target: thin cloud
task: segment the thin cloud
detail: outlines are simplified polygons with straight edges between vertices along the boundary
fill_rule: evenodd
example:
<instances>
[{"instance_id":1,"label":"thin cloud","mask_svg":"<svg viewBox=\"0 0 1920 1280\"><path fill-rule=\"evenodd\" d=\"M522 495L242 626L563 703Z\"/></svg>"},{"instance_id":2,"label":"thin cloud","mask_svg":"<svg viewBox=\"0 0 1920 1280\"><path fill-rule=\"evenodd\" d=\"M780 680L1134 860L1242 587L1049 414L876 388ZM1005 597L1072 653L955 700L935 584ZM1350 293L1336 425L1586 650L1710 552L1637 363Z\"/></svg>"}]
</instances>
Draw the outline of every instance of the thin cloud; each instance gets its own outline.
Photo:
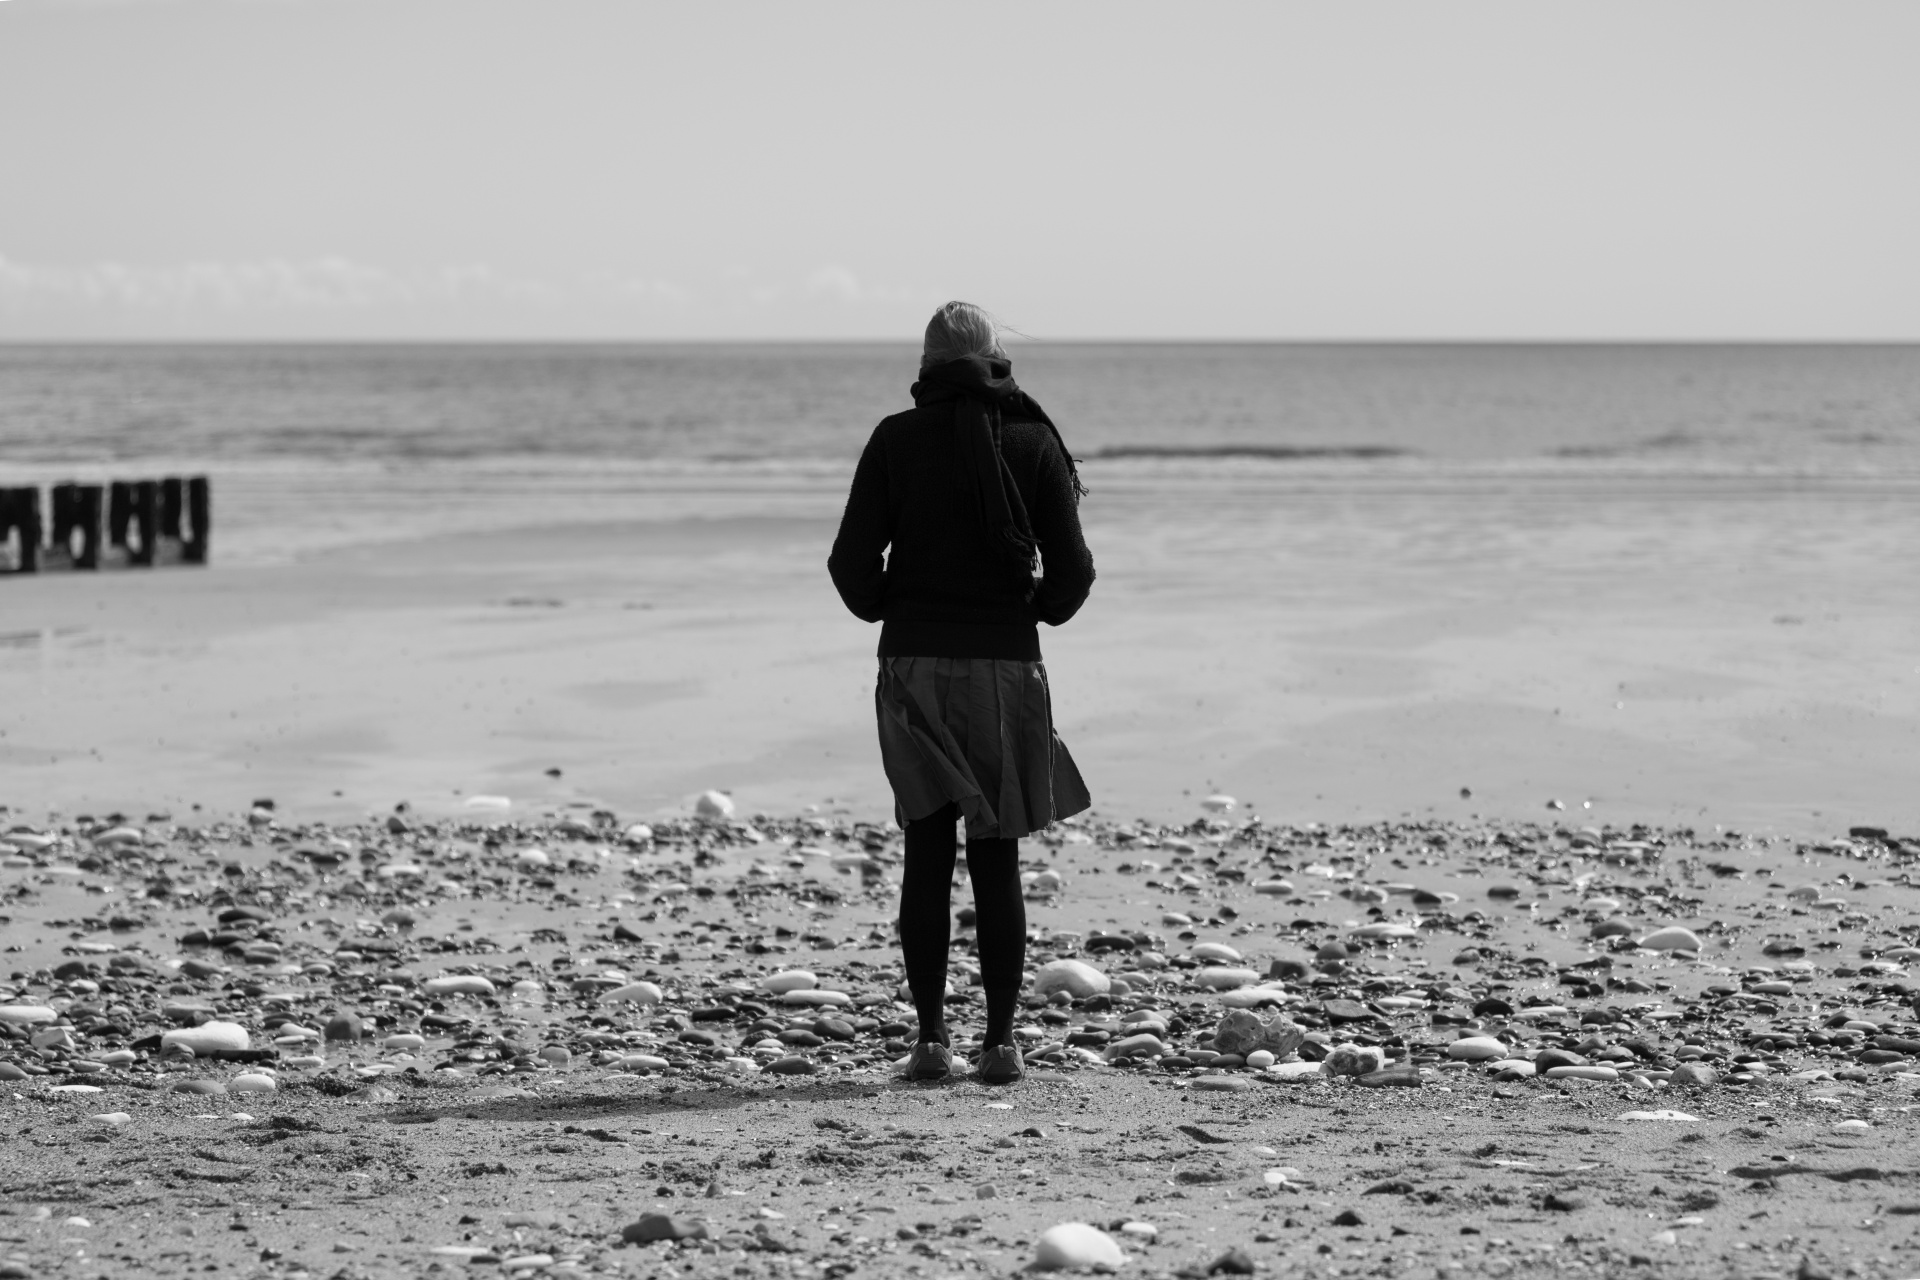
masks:
<instances>
[{"instance_id":1,"label":"thin cloud","mask_svg":"<svg viewBox=\"0 0 1920 1280\"><path fill-rule=\"evenodd\" d=\"M399 273L341 257L325 257L303 261L276 259L231 263L206 261L154 266L106 261L80 265L27 264L0 257L0 308L26 312L47 306L120 309L136 311L335 309L357 309L482 297L537 301L551 297L553 290L538 282L505 278L486 265L461 265L420 273Z\"/></svg>"}]
</instances>

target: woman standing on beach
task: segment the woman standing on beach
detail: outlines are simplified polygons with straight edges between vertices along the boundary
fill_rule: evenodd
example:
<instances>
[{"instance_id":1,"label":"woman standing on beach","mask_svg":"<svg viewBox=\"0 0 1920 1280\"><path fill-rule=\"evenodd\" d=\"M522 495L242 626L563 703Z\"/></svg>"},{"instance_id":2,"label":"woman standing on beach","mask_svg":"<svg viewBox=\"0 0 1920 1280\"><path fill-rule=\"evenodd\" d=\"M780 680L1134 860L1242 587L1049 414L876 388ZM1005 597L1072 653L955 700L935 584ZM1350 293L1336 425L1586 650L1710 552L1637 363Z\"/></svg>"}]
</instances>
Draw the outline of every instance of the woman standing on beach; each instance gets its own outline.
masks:
<instances>
[{"instance_id":1,"label":"woman standing on beach","mask_svg":"<svg viewBox=\"0 0 1920 1280\"><path fill-rule=\"evenodd\" d=\"M1040 405L1018 388L992 319L971 303L949 302L928 323L913 409L882 420L862 453L828 566L849 611L866 622L882 621L876 703L881 754L906 839L899 931L920 1030L906 1070L910 1079L938 1079L952 1071L951 1037L945 1019L951 885L956 857L956 818L965 817L967 864L976 902L979 957L988 1010L978 1076L989 1083L1012 1083L1024 1072L1011 1032L1023 976L1026 924L1018 861L1018 839L1091 805L1085 784L1054 730L1036 623L1063 624L1088 596L1095 575L1076 512L1084 488L1057 430Z\"/></svg>"}]
</instances>

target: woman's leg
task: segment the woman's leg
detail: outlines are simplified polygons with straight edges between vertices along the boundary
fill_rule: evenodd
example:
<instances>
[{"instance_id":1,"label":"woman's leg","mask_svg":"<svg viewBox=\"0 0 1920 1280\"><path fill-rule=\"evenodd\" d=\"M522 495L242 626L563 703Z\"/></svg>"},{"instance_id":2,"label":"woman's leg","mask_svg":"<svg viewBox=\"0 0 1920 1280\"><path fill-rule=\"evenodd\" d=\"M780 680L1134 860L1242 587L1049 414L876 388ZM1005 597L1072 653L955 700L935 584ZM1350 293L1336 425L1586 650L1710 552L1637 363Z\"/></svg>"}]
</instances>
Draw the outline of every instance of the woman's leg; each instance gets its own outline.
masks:
<instances>
[{"instance_id":1,"label":"woman's leg","mask_svg":"<svg viewBox=\"0 0 1920 1280\"><path fill-rule=\"evenodd\" d=\"M968 840L965 852L976 905L979 958L987 1004L986 1047L1013 1044L1012 1029L1022 983L1026 935L1026 922L1019 870L1017 838Z\"/></svg>"},{"instance_id":2,"label":"woman's leg","mask_svg":"<svg viewBox=\"0 0 1920 1280\"><path fill-rule=\"evenodd\" d=\"M911 989L919 1020L918 1040L951 1044L945 1021L945 996L950 938L951 888L957 852L955 827L958 807L950 803L929 816L908 822L905 832L905 855L898 925L908 985Z\"/></svg>"}]
</instances>

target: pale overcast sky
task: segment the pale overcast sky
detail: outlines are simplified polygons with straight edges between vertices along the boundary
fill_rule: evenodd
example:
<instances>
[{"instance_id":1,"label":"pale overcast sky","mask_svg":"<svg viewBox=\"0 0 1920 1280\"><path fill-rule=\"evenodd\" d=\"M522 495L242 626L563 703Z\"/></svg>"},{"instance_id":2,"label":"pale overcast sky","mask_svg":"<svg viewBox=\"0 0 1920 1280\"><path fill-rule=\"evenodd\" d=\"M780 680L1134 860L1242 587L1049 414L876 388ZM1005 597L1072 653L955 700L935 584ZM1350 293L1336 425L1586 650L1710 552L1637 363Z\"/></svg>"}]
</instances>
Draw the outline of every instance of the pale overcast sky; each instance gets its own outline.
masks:
<instances>
[{"instance_id":1,"label":"pale overcast sky","mask_svg":"<svg viewBox=\"0 0 1920 1280\"><path fill-rule=\"evenodd\" d=\"M1441 3L644 3L637 0L0 0L0 337L914 337L932 304L952 295L980 301L1038 338L1920 338L1920 2L1874 2Z\"/></svg>"}]
</instances>

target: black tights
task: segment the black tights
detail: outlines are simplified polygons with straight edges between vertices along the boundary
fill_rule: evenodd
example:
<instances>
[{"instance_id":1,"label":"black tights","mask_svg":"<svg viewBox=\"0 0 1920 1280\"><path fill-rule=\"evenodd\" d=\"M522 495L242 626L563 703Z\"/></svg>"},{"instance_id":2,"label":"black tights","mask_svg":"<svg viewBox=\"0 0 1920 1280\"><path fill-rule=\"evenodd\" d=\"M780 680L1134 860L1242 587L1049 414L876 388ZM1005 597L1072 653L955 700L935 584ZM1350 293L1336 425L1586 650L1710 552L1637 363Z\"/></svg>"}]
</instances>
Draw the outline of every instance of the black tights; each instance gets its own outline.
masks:
<instances>
[{"instance_id":1,"label":"black tights","mask_svg":"<svg viewBox=\"0 0 1920 1280\"><path fill-rule=\"evenodd\" d=\"M920 1040L948 1043L944 999L950 938L951 885L955 866L957 806L950 803L934 814L907 823L899 927L908 982L918 1014ZM974 894L980 967L988 1006L985 1045L1009 1044L1023 973L1026 925L1019 872L1017 839L967 840L966 859Z\"/></svg>"}]
</instances>

